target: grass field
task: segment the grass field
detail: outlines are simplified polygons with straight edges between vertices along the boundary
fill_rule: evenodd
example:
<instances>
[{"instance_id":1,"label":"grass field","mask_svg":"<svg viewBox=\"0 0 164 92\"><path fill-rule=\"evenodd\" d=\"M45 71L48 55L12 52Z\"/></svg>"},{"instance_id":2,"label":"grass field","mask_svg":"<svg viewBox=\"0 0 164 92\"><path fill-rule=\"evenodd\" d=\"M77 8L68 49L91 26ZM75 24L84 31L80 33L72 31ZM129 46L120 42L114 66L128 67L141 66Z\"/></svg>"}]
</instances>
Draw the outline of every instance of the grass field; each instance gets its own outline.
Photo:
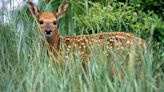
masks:
<instances>
[{"instance_id":1,"label":"grass field","mask_svg":"<svg viewBox=\"0 0 164 92\"><path fill-rule=\"evenodd\" d=\"M80 56L78 53L74 53L76 58L75 59L69 58L62 66L55 63L56 59L55 57L49 57L47 54L47 44L38 29L37 25L35 21L29 14L27 7L26 7L21 10L12 12L11 15L11 19L7 23L2 20L0 22L0 92L164 92L164 68L162 67L164 63L163 51L161 47L158 47L158 43L152 42L152 36L147 37L147 43L148 47L147 49L147 53L138 53L141 57L140 56L141 65L137 66L135 64L135 55L131 54L127 64L123 65L119 63L119 59L114 62L109 58L103 55L101 50L98 50L93 53L88 65L88 70L87 74L83 69L81 63ZM79 14L72 13L74 6L72 6L69 13L64 18L59 25L61 35L65 36L70 35L76 35L76 21L73 20L73 16ZM115 58L124 57L124 55L120 56L114 53ZM111 68L113 62L115 64L115 69ZM123 59L122 62L127 62L127 59ZM123 78L119 73L124 73ZM4 10L0 13L3 15ZM83 29L80 31L88 31ZM104 63L105 60L108 63Z\"/></svg>"}]
</instances>

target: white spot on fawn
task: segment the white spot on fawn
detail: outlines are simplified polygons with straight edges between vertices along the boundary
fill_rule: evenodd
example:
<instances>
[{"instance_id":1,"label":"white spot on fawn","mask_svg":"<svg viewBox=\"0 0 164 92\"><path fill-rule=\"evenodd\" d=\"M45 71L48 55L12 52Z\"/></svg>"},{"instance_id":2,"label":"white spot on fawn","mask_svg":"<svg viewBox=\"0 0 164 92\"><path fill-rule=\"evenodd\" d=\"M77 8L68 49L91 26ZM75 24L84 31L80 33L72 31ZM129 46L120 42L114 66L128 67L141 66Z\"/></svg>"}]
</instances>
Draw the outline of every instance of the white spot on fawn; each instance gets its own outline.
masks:
<instances>
[{"instance_id":1,"label":"white spot on fawn","mask_svg":"<svg viewBox=\"0 0 164 92\"><path fill-rule=\"evenodd\" d=\"M118 35L116 35L116 38L120 38L120 36Z\"/></svg>"},{"instance_id":2,"label":"white spot on fawn","mask_svg":"<svg viewBox=\"0 0 164 92\"><path fill-rule=\"evenodd\" d=\"M83 50L81 53L82 54L84 54Z\"/></svg>"},{"instance_id":3,"label":"white spot on fawn","mask_svg":"<svg viewBox=\"0 0 164 92\"><path fill-rule=\"evenodd\" d=\"M107 50L110 49L109 45L108 47L107 45Z\"/></svg>"},{"instance_id":4,"label":"white spot on fawn","mask_svg":"<svg viewBox=\"0 0 164 92\"><path fill-rule=\"evenodd\" d=\"M110 42L113 42L115 40L113 39L109 39Z\"/></svg>"},{"instance_id":5,"label":"white spot on fawn","mask_svg":"<svg viewBox=\"0 0 164 92\"><path fill-rule=\"evenodd\" d=\"M77 44L74 44L75 47L77 47Z\"/></svg>"},{"instance_id":6,"label":"white spot on fawn","mask_svg":"<svg viewBox=\"0 0 164 92\"><path fill-rule=\"evenodd\" d=\"M68 49L67 47L67 51L70 51L69 47Z\"/></svg>"},{"instance_id":7,"label":"white spot on fawn","mask_svg":"<svg viewBox=\"0 0 164 92\"><path fill-rule=\"evenodd\" d=\"M69 44L68 46L69 50L71 47Z\"/></svg>"},{"instance_id":8,"label":"white spot on fawn","mask_svg":"<svg viewBox=\"0 0 164 92\"><path fill-rule=\"evenodd\" d=\"M89 42L89 45L93 44L91 43L93 42Z\"/></svg>"},{"instance_id":9,"label":"white spot on fawn","mask_svg":"<svg viewBox=\"0 0 164 92\"><path fill-rule=\"evenodd\" d=\"M83 47L79 46L79 50L80 49Z\"/></svg>"},{"instance_id":10,"label":"white spot on fawn","mask_svg":"<svg viewBox=\"0 0 164 92\"><path fill-rule=\"evenodd\" d=\"M68 57L70 56L65 56L66 59L70 58Z\"/></svg>"},{"instance_id":11,"label":"white spot on fawn","mask_svg":"<svg viewBox=\"0 0 164 92\"><path fill-rule=\"evenodd\" d=\"M87 42L88 42L88 39L84 40Z\"/></svg>"},{"instance_id":12,"label":"white spot on fawn","mask_svg":"<svg viewBox=\"0 0 164 92\"><path fill-rule=\"evenodd\" d=\"M83 47L85 44L86 43L82 43Z\"/></svg>"},{"instance_id":13,"label":"white spot on fawn","mask_svg":"<svg viewBox=\"0 0 164 92\"><path fill-rule=\"evenodd\" d=\"M128 39L127 44L130 44L130 41Z\"/></svg>"}]
</instances>

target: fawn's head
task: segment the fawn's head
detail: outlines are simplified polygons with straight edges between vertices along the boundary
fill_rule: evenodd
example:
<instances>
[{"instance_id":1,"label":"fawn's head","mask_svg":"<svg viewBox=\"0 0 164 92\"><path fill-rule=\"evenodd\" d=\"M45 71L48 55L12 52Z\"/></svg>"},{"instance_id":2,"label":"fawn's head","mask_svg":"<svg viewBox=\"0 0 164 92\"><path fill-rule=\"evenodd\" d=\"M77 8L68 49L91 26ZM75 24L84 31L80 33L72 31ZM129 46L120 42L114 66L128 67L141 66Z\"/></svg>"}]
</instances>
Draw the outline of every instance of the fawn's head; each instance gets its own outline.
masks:
<instances>
[{"instance_id":1,"label":"fawn's head","mask_svg":"<svg viewBox=\"0 0 164 92\"><path fill-rule=\"evenodd\" d=\"M39 12L39 10L38 10L36 5L31 2L29 2L28 7L31 13L37 20L41 29L42 34L43 33L47 40L49 40L53 39L56 34L58 34L57 27L57 23L58 21L63 15L67 10L68 6L68 2L64 1L64 3L60 5L57 12Z\"/></svg>"}]
</instances>

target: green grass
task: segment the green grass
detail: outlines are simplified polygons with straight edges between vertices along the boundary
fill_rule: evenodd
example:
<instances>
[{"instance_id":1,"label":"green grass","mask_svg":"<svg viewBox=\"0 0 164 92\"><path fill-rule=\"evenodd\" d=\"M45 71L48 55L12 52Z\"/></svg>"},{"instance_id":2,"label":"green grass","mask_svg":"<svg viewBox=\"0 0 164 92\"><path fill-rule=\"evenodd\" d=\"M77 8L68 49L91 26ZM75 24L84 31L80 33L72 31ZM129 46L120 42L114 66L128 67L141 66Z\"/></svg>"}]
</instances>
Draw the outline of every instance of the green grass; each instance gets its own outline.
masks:
<instances>
[{"instance_id":1,"label":"green grass","mask_svg":"<svg viewBox=\"0 0 164 92\"><path fill-rule=\"evenodd\" d=\"M164 62L162 47L158 47L157 43L152 43L152 37L147 37L148 41L148 50L146 54L140 53L143 51L139 51L141 58L142 64L139 66L135 66L135 55L131 54L131 58L128 62L130 64L120 64L118 59L114 63L111 58L104 56L101 50L97 50L93 53L88 65L88 70L87 74L83 69L81 64L80 55L75 52L75 59L69 58L63 65L59 65L55 63L56 59L55 57L49 57L47 54L47 44L46 42L38 30L36 24L28 12L24 11L28 9L26 7L21 10L12 13L12 20L7 24L1 21L0 28L0 91L3 92L164 92L164 74L162 70ZM70 35L76 35L76 21L73 20L73 15L78 15L71 12L61 21L60 28L60 32L63 36ZM115 69L111 68L112 64L113 63L115 64ZM121 57L114 53L116 59ZM74 11L72 10L77 6L73 6L69 11ZM120 73L124 73L124 77L119 76ZM122 61L127 63L126 59ZM108 61L105 63L103 62Z\"/></svg>"}]
</instances>

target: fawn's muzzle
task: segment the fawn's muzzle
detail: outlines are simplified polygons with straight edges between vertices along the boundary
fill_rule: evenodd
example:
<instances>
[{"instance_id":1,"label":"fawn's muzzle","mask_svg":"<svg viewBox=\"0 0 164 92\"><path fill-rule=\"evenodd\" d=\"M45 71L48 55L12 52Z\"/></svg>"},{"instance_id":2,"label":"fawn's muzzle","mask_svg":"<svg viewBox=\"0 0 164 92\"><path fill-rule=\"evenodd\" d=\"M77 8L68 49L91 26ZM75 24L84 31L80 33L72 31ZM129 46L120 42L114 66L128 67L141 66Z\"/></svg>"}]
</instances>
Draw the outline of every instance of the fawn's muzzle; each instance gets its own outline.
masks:
<instances>
[{"instance_id":1,"label":"fawn's muzzle","mask_svg":"<svg viewBox=\"0 0 164 92\"><path fill-rule=\"evenodd\" d=\"M52 33L51 29L47 28L46 30L45 28L45 35L51 35L51 31Z\"/></svg>"},{"instance_id":2,"label":"fawn's muzzle","mask_svg":"<svg viewBox=\"0 0 164 92\"><path fill-rule=\"evenodd\" d=\"M53 39L53 33L51 29L49 28L45 29L45 30L44 34L47 40L49 40Z\"/></svg>"}]
</instances>

